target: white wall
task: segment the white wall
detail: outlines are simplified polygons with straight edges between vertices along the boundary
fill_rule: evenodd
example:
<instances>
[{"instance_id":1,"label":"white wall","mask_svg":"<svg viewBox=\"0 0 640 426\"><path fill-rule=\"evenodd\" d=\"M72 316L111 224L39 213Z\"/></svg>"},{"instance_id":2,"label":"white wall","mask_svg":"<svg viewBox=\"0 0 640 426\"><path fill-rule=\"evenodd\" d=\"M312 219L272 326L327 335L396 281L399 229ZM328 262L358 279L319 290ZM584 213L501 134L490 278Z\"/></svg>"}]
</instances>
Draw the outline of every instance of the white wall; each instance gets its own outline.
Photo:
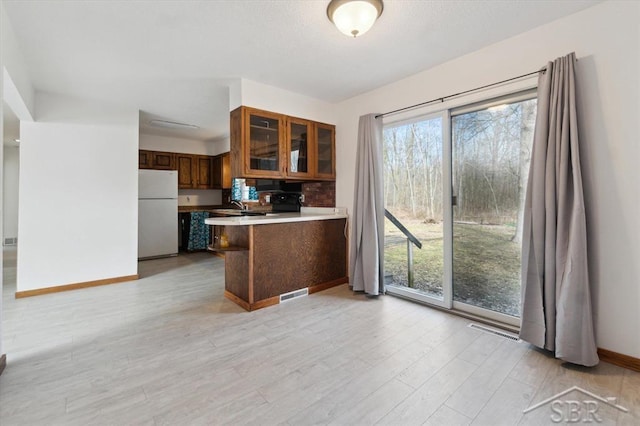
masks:
<instances>
[{"instance_id":1,"label":"white wall","mask_svg":"<svg viewBox=\"0 0 640 426\"><path fill-rule=\"evenodd\" d=\"M4 146L3 153L4 153L3 164L2 198L3 208L3 217L2 219L3 227L2 242L6 238L14 238L18 236L18 207L19 159L19 147Z\"/></svg>"},{"instance_id":2,"label":"white wall","mask_svg":"<svg viewBox=\"0 0 640 426\"><path fill-rule=\"evenodd\" d=\"M36 123L21 122L19 233L20 241L17 266L17 291L21 291L137 274L137 247L138 111L42 93L36 93Z\"/></svg>"},{"instance_id":3,"label":"white wall","mask_svg":"<svg viewBox=\"0 0 640 426\"><path fill-rule=\"evenodd\" d=\"M12 108L15 114L21 119L26 119L25 115L34 116L34 90L30 80L28 72L21 53L18 47L12 25L2 4L0 14L0 33L2 61L2 67L0 70L7 72L12 83L12 88L15 87L17 96L13 93L3 92L3 97L7 97L7 101ZM19 100L20 105L14 104L13 100Z\"/></svg>"},{"instance_id":4,"label":"white wall","mask_svg":"<svg viewBox=\"0 0 640 426\"><path fill-rule=\"evenodd\" d=\"M337 205L352 207L358 116L369 113L388 111L537 70L549 61L574 51L579 59L577 63L581 148L588 225L591 279L595 293L597 342L599 347L640 358L640 219L639 178L637 161L640 157L639 101L640 59L640 2L611 1L601 4L397 82L341 103L339 109L337 144Z\"/></svg>"},{"instance_id":5,"label":"white wall","mask_svg":"<svg viewBox=\"0 0 640 426\"><path fill-rule=\"evenodd\" d=\"M274 112L297 117L332 124L336 124L337 112L334 104L315 99L272 86L245 79L241 79L240 84L230 86L230 111L239 106L238 101L242 105Z\"/></svg>"},{"instance_id":6,"label":"white wall","mask_svg":"<svg viewBox=\"0 0 640 426\"><path fill-rule=\"evenodd\" d=\"M140 149L182 153L186 153L213 156L229 151L229 147L228 140L218 141L203 141L164 136L145 134L140 134L139 139Z\"/></svg>"}]
</instances>

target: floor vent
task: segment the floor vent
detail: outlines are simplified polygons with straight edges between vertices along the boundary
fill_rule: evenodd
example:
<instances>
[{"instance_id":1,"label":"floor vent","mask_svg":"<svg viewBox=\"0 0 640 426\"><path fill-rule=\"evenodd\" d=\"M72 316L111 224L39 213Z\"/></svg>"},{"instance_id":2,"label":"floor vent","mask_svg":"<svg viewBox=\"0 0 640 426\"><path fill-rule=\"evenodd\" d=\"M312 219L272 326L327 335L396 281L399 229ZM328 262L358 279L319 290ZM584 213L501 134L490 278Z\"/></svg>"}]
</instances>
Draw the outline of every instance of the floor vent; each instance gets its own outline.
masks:
<instances>
[{"instance_id":1,"label":"floor vent","mask_svg":"<svg viewBox=\"0 0 640 426\"><path fill-rule=\"evenodd\" d=\"M286 293L280 295L280 303L292 300L292 299L308 295L308 288L303 288L305 289L297 290L292 292Z\"/></svg>"},{"instance_id":2,"label":"floor vent","mask_svg":"<svg viewBox=\"0 0 640 426\"><path fill-rule=\"evenodd\" d=\"M473 328L486 333L495 335L512 341L519 342L521 341L518 336L510 333L473 323L469 323L467 327Z\"/></svg>"},{"instance_id":3,"label":"floor vent","mask_svg":"<svg viewBox=\"0 0 640 426\"><path fill-rule=\"evenodd\" d=\"M5 246L9 246L16 245L17 243L17 237L13 237L11 238L5 238L4 240L4 244Z\"/></svg>"}]
</instances>

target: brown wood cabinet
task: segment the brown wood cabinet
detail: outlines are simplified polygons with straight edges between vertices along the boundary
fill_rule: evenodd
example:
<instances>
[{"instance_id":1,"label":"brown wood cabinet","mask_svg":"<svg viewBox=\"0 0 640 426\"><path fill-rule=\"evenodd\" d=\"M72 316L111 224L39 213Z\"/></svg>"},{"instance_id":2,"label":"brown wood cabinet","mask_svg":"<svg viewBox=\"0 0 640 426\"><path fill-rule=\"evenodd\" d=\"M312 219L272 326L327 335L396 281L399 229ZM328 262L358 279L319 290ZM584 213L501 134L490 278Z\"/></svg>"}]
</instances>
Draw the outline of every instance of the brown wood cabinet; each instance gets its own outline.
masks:
<instances>
[{"instance_id":1,"label":"brown wood cabinet","mask_svg":"<svg viewBox=\"0 0 640 426\"><path fill-rule=\"evenodd\" d=\"M212 157L199 155L194 157L197 165L197 173L195 185L195 188L202 189L213 189L212 176L212 169L211 165L212 161Z\"/></svg>"},{"instance_id":2,"label":"brown wood cabinet","mask_svg":"<svg viewBox=\"0 0 640 426\"><path fill-rule=\"evenodd\" d=\"M229 248L225 249L225 296L247 310L254 310L279 303L279 295L305 288L312 293L348 282L348 263L347 252L348 242L344 233L346 218L300 222L288 222L259 225L237 226L225 226L222 231L228 236ZM296 253L295 261L290 261L291 253ZM210 250L217 250L214 246Z\"/></svg>"},{"instance_id":3,"label":"brown wood cabinet","mask_svg":"<svg viewBox=\"0 0 640 426\"><path fill-rule=\"evenodd\" d=\"M231 170L231 159L230 153L225 153L212 158L212 186L217 189L230 189L232 185Z\"/></svg>"},{"instance_id":4,"label":"brown wood cabinet","mask_svg":"<svg viewBox=\"0 0 640 426\"><path fill-rule=\"evenodd\" d=\"M335 170L335 126L322 123L314 123L314 152L312 157L314 162L314 178L318 179L335 180L336 175Z\"/></svg>"},{"instance_id":5,"label":"brown wood cabinet","mask_svg":"<svg viewBox=\"0 0 640 426\"><path fill-rule=\"evenodd\" d=\"M153 165L152 165L153 169L162 170L176 170L175 159L175 153L167 152L161 152L155 151L152 153Z\"/></svg>"},{"instance_id":6,"label":"brown wood cabinet","mask_svg":"<svg viewBox=\"0 0 640 426\"><path fill-rule=\"evenodd\" d=\"M313 133L314 123L308 120L291 117L286 117L286 140L285 175L290 177L303 178L313 178L313 166Z\"/></svg>"},{"instance_id":7,"label":"brown wood cabinet","mask_svg":"<svg viewBox=\"0 0 640 426\"><path fill-rule=\"evenodd\" d=\"M231 188L230 157L229 153L222 154L215 157L202 155L144 150L139 150L139 169L178 170L178 189L226 189Z\"/></svg>"},{"instance_id":8,"label":"brown wood cabinet","mask_svg":"<svg viewBox=\"0 0 640 426\"><path fill-rule=\"evenodd\" d=\"M285 116L279 114L246 107L241 107L231 112L231 137L232 175L236 177L257 178L265 178L270 179L283 177L285 173L283 158L283 153L285 145Z\"/></svg>"},{"instance_id":9,"label":"brown wood cabinet","mask_svg":"<svg viewBox=\"0 0 640 426\"><path fill-rule=\"evenodd\" d=\"M212 181L212 157L200 155L186 154L176 154L178 175L178 189L214 189Z\"/></svg>"},{"instance_id":10,"label":"brown wood cabinet","mask_svg":"<svg viewBox=\"0 0 640 426\"><path fill-rule=\"evenodd\" d=\"M139 169L152 169L153 167L153 151L143 150L139 150Z\"/></svg>"},{"instance_id":11,"label":"brown wood cabinet","mask_svg":"<svg viewBox=\"0 0 640 426\"><path fill-rule=\"evenodd\" d=\"M248 107L242 106L231 112L230 120L231 150L231 169L233 177L308 180L335 180L335 126Z\"/></svg>"},{"instance_id":12,"label":"brown wood cabinet","mask_svg":"<svg viewBox=\"0 0 640 426\"><path fill-rule=\"evenodd\" d=\"M197 174L196 167L197 169L197 164L193 155L189 154L177 154L176 157L177 162L178 180L178 189L192 189L195 187Z\"/></svg>"}]
</instances>

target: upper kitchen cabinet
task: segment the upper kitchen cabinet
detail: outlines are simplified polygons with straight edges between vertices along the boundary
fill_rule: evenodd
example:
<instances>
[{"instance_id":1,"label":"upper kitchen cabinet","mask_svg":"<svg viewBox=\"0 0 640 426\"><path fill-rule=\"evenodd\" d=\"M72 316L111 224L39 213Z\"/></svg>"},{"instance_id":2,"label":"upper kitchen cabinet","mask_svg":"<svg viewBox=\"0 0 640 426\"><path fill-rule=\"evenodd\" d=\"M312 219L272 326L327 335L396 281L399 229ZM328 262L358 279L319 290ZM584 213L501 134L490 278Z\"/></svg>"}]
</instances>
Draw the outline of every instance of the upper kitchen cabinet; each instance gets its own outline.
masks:
<instances>
[{"instance_id":1,"label":"upper kitchen cabinet","mask_svg":"<svg viewBox=\"0 0 640 426\"><path fill-rule=\"evenodd\" d=\"M321 123L314 123L316 149L314 157L315 163L315 177L319 179L335 179L335 126Z\"/></svg>"},{"instance_id":2,"label":"upper kitchen cabinet","mask_svg":"<svg viewBox=\"0 0 640 426\"><path fill-rule=\"evenodd\" d=\"M195 183L194 182L194 187L198 189L213 189L212 176L212 158L208 156L204 156L198 155L199 156L194 156L197 164L197 179Z\"/></svg>"},{"instance_id":3,"label":"upper kitchen cabinet","mask_svg":"<svg viewBox=\"0 0 640 426\"><path fill-rule=\"evenodd\" d=\"M215 157L193 154L143 150L139 150L139 169L174 170L178 170L178 189L224 189L231 188L230 158L229 153L222 154Z\"/></svg>"},{"instance_id":4,"label":"upper kitchen cabinet","mask_svg":"<svg viewBox=\"0 0 640 426\"><path fill-rule=\"evenodd\" d=\"M225 153L212 158L212 186L217 189L230 189L232 185L230 153Z\"/></svg>"},{"instance_id":5,"label":"upper kitchen cabinet","mask_svg":"<svg viewBox=\"0 0 640 426\"><path fill-rule=\"evenodd\" d=\"M275 179L310 180L328 180L335 179L335 126L242 106L231 112L230 121L231 147L231 169L233 177Z\"/></svg>"},{"instance_id":6,"label":"upper kitchen cabinet","mask_svg":"<svg viewBox=\"0 0 640 426\"><path fill-rule=\"evenodd\" d=\"M178 174L178 189L191 189L195 187L197 174L197 167L196 156L189 154L176 154L176 159Z\"/></svg>"},{"instance_id":7,"label":"upper kitchen cabinet","mask_svg":"<svg viewBox=\"0 0 640 426\"><path fill-rule=\"evenodd\" d=\"M154 151L152 153L153 165L153 169L160 170L176 170L175 159L175 154L170 152L162 152Z\"/></svg>"},{"instance_id":8,"label":"upper kitchen cabinet","mask_svg":"<svg viewBox=\"0 0 640 426\"><path fill-rule=\"evenodd\" d=\"M212 178L212 157L202 155L184 154L176 154L176 159L178 174L178 189L214 189Z\"/></svg>"},{"instance_id":9,"label":"upper kitchen cabinet","mask_svg":"<svg viewBox=\"0 0 640 426\"><path fill-rule=\"evenodd\" d=\"M153 151L143 150L139 150L139 169L152 169L153 167Z\"/></svg>"},{"instance_id":10,"label":"upper kitchen cabinet","mask_svg":"<svg viewBox=\"0 0 640 426\"><path fill-rule=\"evenodd\" d=\"M285 164L283 160L283 154L285 126L284 116L278 114L246 107L241 107L231 112L231 131L232 175L236 177L265 178L276 178L283 177Z\"/></svg>"},{"instance_id":11,"label":"upper kitchen cabinet","mask_svg":"<svg viewBox=\"0 0 640 426\"><path fill-rule=\"evenodd\" d=\"M286 175L290 177L312 178L313 174L311 156L313 152L312 146L313 128L313 124L311 121L290 117L288 117L286 128L287 141L286 150L287 154L285 170Z\"/></svg>"}]
</instances>

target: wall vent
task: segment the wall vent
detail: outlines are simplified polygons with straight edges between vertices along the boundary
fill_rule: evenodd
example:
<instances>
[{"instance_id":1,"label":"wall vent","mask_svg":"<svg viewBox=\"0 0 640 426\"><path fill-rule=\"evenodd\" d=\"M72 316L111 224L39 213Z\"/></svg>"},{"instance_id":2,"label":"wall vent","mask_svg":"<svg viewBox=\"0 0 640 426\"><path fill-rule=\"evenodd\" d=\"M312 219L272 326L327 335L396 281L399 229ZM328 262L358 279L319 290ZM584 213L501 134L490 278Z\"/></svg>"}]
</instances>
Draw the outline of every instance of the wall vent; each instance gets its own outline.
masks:
<instances>
[{"instance_id":1,"label":"wall vent","mask_svg":"<svg viewBox=\"0 0 640 426\"><path fill-rule=\"evenodd\" d=\"M468 327L481 331L485 333L492 334L502 338L517 342L521 341L518 336L504 331L498 330L492 328L477 324L473 323L468 323Z\"/></svg>"},{"instance_id":2,"label":"wall vent","mask_svg":"<svg viewBox=\"0 0 640 426\"><path fill-rule=\"evenodd\" d=\"M17 237L12 237L10 238L5 238L3 244L6 246L16 245L17 243Z\"/></svg>"},{"instance_id":3,"label":"wall vent","mask_svg":"<svg viewBox=\"0 0 640 426\"><path fill-rule=\"evenodd\" d=\"M303 288L305 289L297 290L292 292L286 293L280 295L280 303L292 300L292 299L308 295L308 288Z\"/></svg>"}]
</instances>

